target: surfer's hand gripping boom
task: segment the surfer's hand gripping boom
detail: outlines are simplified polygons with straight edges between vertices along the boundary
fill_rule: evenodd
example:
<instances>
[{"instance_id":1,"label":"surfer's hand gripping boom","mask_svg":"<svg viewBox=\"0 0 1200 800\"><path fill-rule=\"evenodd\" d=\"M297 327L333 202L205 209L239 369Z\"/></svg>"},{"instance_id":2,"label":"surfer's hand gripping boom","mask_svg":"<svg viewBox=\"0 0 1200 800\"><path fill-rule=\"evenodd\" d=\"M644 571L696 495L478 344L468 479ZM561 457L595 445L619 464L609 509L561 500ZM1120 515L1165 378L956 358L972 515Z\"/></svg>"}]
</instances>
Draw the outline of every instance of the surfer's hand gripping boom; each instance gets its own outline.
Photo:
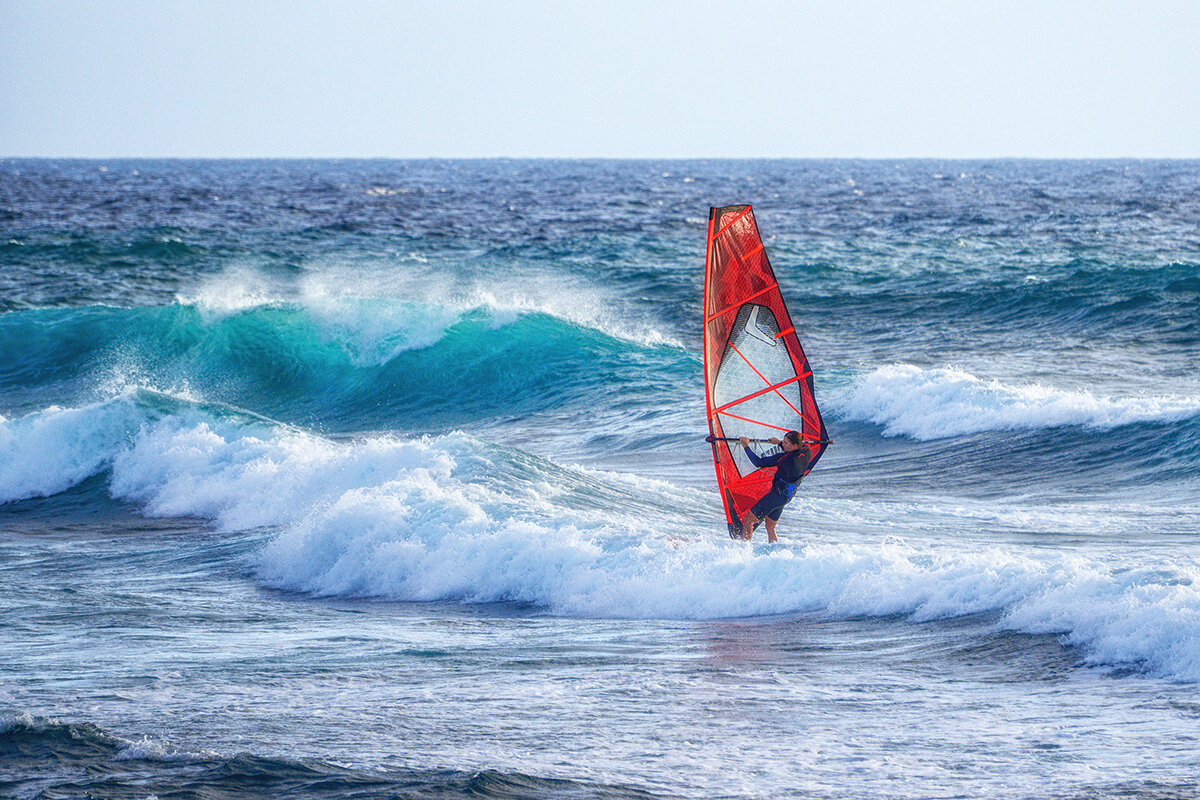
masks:
<instances>
[{"instance_id":1,"label":"surfer's hand gripping boom","mask_svg":"<svg viewBox=\"0 0 1200 800\"><path fill-rule=\"evenodd\" d=\"M723 442L740 442L740 437L719 437L710 435L705 438L706 443ZM815 443L820 444L830 444L834 440L826 439L810 439L802 436L802 443L809 444ZM748 438L748 442L762 444L771 444L775 443L768 439Z\"/></svg>"}]
</instances>

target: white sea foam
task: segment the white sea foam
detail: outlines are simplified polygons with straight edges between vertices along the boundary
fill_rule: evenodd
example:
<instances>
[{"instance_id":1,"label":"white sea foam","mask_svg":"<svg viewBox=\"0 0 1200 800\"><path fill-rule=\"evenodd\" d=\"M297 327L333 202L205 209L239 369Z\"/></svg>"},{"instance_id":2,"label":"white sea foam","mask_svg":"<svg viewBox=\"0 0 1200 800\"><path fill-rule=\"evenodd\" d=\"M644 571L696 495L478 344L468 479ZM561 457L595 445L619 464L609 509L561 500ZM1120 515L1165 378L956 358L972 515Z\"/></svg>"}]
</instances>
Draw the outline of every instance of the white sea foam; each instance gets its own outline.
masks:
<instances>
[{"instance_id":1,"label":"white sea foam","mask_svg":"<svg viewBox=\"0 0 1200 800\"><path fill-rule=\"evenodd\" d=\"M0 416L0 503L51 495L64 491L106 468L112 457L124 447L140 423L140 417L125 396L116 400L75 409L52 406L39 412L11 419Z\"/></svg>"},{"instance_id":2,"label":"white sea foam","mask_svg":"<svg viewBox=\"0 0 1200 800\"><path fill-rule=\"evenodd\" d=\"M1085 390L1069 391L1039 384L1013 385L994 380L985 380L955 368L922 369L908 364L877 368L856 383L837 404L837 411L844 419L869 422L882 426L884 435L929 440L995 430L1037 429L1065 426L1085 426L1105 430L1140 422L1171 422L1200 414L1200 397L1150 396L1119 398L1103 398Z\"/></svg>"},{"instance_id":3,"label":"white sea foam","mask_svg":"<svg viewBox=\"0 0 1200 800\"><path fill-rule=\"evenodd\" d=\"M1200 681L1200 568L1194 558L1142 553L1136 563L1110 562L1106 555L1074 554L921 535L922 526L954 525L961 515L984 515L987 509L905 508L859 501L797 499L795 511L810 532L778 547L746 546L717 535L721 517L710 494L659 481L574 469L488 445L463 434L414 441L382 436L337 443L294 429L213 417L198 409L161 416L140 413L130 399L74 410L54 409L3 423L8 453L24 453L31 443L45 456L10 459L0 487L8 498L53 492L108 465L113 496L140 504L148 515L207 517L220 529L275 528L276 536L255 558L255 573L268 586L323 595L368 596L406 600L518 601L539 604L553 613L586 617L715 618L808 612L833 616L904 615L922 621L990 611L1014 631L1061 633L1095 664L1134 666L1164 676Z\"/></svg>"},{"instance_id":4,"label":"white sea foam","mask_svg":"<svg viewBox=\"0 0 1200 800\"><path fill-rule=\"evenodd\" d=\"M180 304L196 306L207 321L211 322L249 309L286 302L292 293L286 284L271 278L249 267L230 267L219 274L208 277L194 289L177 294L176 299Z\"/></svg>"}]
</instances>

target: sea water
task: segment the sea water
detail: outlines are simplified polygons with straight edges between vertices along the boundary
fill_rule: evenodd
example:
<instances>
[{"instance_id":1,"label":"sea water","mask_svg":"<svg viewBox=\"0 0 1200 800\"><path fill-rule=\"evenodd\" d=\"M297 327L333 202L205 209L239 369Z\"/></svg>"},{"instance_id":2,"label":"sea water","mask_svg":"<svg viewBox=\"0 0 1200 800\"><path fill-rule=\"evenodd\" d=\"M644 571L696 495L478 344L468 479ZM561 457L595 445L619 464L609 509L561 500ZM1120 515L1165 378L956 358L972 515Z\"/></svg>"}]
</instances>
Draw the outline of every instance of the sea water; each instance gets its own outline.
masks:
<instances>
[{"instance_id":1,"label":"sea water","mask_svg":"<svg viewBox=\"0 0 1200 800\"><path fill-rule=\"evenodd\" d=\"M1200 796L1200 163L1175 161L80 161L0 160L0 794L17 797L1173 798ZM833 443L781 518L779 545L729 541L707 445L699 335L707 207L751 202L812 367Z\"/></svg>"}]
</instances>

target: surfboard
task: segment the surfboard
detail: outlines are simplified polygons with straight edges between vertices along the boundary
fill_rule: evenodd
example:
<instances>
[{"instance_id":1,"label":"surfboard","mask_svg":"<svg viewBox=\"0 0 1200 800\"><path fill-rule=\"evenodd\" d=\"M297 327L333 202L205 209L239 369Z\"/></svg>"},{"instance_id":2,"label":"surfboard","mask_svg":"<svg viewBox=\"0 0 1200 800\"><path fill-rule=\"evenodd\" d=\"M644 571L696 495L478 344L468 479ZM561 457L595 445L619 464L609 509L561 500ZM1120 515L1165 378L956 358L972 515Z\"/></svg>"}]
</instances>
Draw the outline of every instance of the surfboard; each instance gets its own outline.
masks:
<instances>
[{"instance_id":1,"label":"surfboard","mask_svg":"<svg viewBox=\"0 0 1200 800\"><path fill-rule=\"evenodd\" d=\"M741 538L741 518L770 487L775 469L756 469L737 442L739 436L761 441L796 430L809 453L808 475L830 443L814 393L814 377L766 252L751 205L710 208L705 266L703 336L706 407L715 472L731 538Z\"/></svg>"}]
</instances>

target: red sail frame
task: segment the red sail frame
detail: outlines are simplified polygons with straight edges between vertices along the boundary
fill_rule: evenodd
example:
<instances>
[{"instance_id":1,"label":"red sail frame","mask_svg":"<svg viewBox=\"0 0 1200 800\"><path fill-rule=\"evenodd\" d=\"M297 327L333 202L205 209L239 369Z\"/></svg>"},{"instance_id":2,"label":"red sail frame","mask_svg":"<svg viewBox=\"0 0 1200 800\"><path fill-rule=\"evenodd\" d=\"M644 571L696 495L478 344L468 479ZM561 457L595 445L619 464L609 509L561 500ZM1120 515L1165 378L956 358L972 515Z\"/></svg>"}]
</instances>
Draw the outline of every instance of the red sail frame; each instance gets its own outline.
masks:
<instances>
[{"instance_id":1,"label":"red sail frame","mask_svg":"<svg viewBox=\"0 0 1200 800\"><path fill-rule=\"evenodd\" d=\"M706 391L706 410L710 432L714 438L726 437L721 418L730 417L781 431L798 430L810 453L809 471L816 463L828 445L828 437L814 394L812 373L773 273L750 205L710 208L704 284L704 360ZM729 346L730 332L740 308L749 303L768 308L777 321L780 331L774 338L784 340L794 373L789 379L773 384L735 347ZM775 469L761 469L744 476L737 469L729 442L712 441L715 472L731 533L740 529L740 518L769 489ZM714 408L714 388L723 358L741 358L763 381L760 388L742 397ZM774 390L796 413L790 428L738 415L738 404ZM798 384L800 403L798 408L780 392L785 384Z\"/></svg>"}]
</instances>

